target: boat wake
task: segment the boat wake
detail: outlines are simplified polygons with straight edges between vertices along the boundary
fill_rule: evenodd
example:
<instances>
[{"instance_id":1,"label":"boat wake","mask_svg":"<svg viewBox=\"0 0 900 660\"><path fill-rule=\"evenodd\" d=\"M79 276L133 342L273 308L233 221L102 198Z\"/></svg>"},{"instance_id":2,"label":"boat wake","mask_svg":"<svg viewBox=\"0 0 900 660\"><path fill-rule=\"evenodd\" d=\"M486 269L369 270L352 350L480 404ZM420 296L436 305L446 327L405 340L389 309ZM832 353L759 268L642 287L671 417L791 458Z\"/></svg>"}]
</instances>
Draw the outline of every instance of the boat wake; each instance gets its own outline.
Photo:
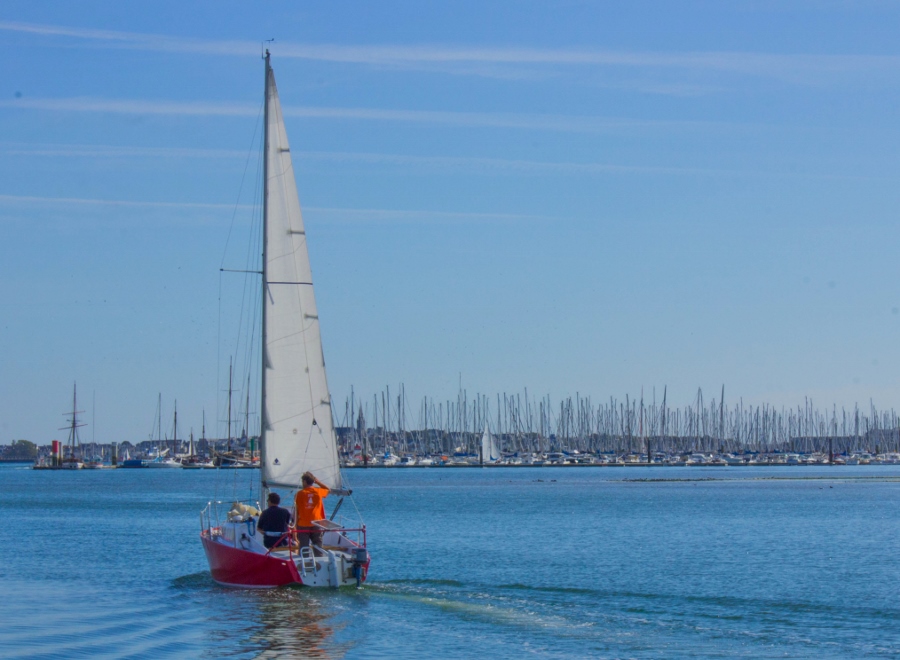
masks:
<instances>
[{"instance_id":1,"label":"boat wake","mask_svg":"<svg viewBox=\"0 0 900 660\"><path fill-rule=\"evenodd\" d=\"M791 648L798 655L818 654L837 658L884 652L890 645L872 643L884 629L900 617L900 609L881 609L867 606L841 607L807 601L677 594L520 584L467 584L454 580L409 579L370 583L366 590L373 598L385 597L416 608L434 609L441 614L435 620L444 621L449 614L461 624L492 635L502 629L527 629L533 642L546 643L546 650L562 651L568 642L583 648L585 641L600 651L625 648L636 657L664 647L677 656L682 651L700 656L710 653L750 657L770 642ZM840 630L841 643L820 632L825 629Z\"/></svg>"},{"instance_id":2,"label":"boat wake","mask_svg":"<svg viewBox=\"0 0 900 660\"><path fill-rule=\"evenodd\" d=\"M589 622L577 622L560 615L540 612L540 607L535 607L536 603L523 600L512 600L485 590L469 591L448 591L439 587L464 586L459 582L451 580L395 580L390 582L368 583L366 591L414 604L437 608L441 613L454 615L463 620L510 627L525 627L531 630L540 629L551 629L557 634L565 634L565 630L573 630L594 625Z\"/></svg>"}]
</instances>

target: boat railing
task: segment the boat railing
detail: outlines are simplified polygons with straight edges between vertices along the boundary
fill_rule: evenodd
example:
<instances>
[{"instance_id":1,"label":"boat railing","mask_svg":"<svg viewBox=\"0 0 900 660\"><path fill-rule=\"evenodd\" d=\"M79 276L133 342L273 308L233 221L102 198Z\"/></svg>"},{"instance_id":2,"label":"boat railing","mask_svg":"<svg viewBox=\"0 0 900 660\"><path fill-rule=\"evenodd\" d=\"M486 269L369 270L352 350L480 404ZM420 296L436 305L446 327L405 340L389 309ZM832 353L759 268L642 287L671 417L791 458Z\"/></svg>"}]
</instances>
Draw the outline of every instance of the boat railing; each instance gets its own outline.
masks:
<instances>
[{"instance_id":1,"label":"boat railing","mask_svg":"<svg viewBox=\"0 0 900 660\"><path fill-rule=\"evenodd\" d=\"M343 524L338 528L327 530L334 532L340 537L344 538L352 547L367 547L366 536L366 529L365 525L357 527L344 527ZM354 538L350 538L349 534L353 534Z\"/></svg>"},{"instance_id":2,"label":"boat railing","mask_svg":"<svg viewBox=\"0 0 900 660\"><path fill-rule=\"evenodd\" d=\"M254 506L259 511L259 502L253 500L247 499L245 500L223 500L209 501L205 507L200 511L200 519L201 531L211 532L213 530L220 529L222 525L219 508L222 504L230 507L237 503L241 504Z\"/></svg>"},{"instance_id":3,"label":"boat railing","mask_svg":"<svg viewBox=\"0 0 900 660\"><path fill-rule=\"evenodd\" d=\"M223 524L228 520L227 516L220 510L223 505L229 508L233 507L236 503L255 506L259 511L259 503L252 500L217 500L207 502L206 506L200 511L200 525L202 534L212 540L213 537L228 536L227 531L223 529ZM324 521L319 526L323 534L335 534L338 538L331 537L333 542L328 546L341 546L347 549L367 547L367 534L365 525L359 525L345 526L343 515L338 522ZM299 530L291 528L279 537L273 546L267 550L266 555L270 555L274 551L288 551L291 558L305 546L299 546ZM238 537L236 533L232 540L237 548ZM255 524L254 530L248 533L255 534Z\"/></svg>"},{"instance_id":4,"label":"boat railing","mask_svg":"<svg viewBox=\"0 0 900 660\"><path fill-rule=\"evenodd\" d=\"M351 547L367 547L366 536L366 527L363 525L359 527L345 527L341 526L322 530L323 532L332 532L336 534L347 541ZM298 535L300 531L294 528L287 531L279 537L273 546L269 548L266 554L268 555L275 551L282 551L287 550L290 556L293 556L295 548L299 545ZM299 548L301 552L304 547L311 547L309 546L303 546ZM351 538L351 533L356 538Z\"/></svg>"}]
</instances>

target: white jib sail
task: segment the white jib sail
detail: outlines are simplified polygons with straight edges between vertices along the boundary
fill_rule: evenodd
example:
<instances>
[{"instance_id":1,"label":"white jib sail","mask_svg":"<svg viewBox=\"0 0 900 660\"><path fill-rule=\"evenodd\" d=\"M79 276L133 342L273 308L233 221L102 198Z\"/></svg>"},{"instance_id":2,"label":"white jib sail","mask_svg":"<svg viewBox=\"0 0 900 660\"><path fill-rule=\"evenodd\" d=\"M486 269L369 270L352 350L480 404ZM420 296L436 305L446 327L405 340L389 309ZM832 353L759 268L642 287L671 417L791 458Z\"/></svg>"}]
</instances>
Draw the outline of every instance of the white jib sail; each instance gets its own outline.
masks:
<instances>
[{"instance_id":1,"label":"white jib sail","mask_svg":"<svg viewBox=\"0 0 900 660\"><path fill-rule=\"evenodd\" d=\"M330 488L341 488L341 478L316 305L315 301L305 233L287 137L273 73L270 67L267 71L268 116L266 245L264 321L265 398L262 404L263 479L270 487L297 488L304 472L310 471Z\"/></svg>"},{"instance_id":2,"label":"white jib sail","mask_svg":"<svg viewBox=\"0 0 900 660\"><path fill-rule=\"evenodd\" d=\"M495 439L491 434L486 425L482 438L482 458L484 462L495 462L501 458L500 452Z\"/></svg>"}]
</instances>

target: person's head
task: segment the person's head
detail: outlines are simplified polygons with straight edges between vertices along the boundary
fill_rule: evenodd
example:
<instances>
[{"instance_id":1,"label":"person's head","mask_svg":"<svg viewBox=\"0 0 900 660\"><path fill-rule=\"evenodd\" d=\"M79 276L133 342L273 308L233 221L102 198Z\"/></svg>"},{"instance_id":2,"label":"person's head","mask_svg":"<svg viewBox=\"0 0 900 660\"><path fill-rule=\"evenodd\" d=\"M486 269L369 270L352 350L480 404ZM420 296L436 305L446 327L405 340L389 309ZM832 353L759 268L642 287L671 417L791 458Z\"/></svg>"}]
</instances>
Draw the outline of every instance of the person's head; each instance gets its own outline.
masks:
<instances>
[{"instance_id":1,"label":"person's head","mask_svg":"<svg viewBox=\"0 0 900 660\"><path fill-rule=\"evenodd\" d=\"M280 497L278 493L272 492L268 496L267 500L270 505L276 506L280 504Z\"/></svg>"},{"instance_id":2,"label":"person's head","mask_svg":"<svg viewBox=\"0 0 900 660\"><path fill-rule=\"evenodd\" d=\"M302 482L305 487L312 486L315 482L313 478L310 474L306 473L302 475Z\"/></svg>"}]
</instances>

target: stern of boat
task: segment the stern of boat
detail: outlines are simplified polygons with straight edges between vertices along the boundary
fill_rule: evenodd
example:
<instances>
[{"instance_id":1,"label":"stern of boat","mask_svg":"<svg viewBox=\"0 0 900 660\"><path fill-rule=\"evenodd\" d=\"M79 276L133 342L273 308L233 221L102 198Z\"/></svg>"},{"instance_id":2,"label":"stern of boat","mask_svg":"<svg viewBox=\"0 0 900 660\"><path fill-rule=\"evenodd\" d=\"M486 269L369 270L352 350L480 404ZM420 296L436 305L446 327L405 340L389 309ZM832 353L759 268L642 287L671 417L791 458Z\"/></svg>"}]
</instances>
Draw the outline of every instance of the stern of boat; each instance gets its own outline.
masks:
<instances>
[{"instance_id":1,"label":"stern of boat","mask_svg":"<svg viewBox=\"0 0 900 660\"><path fill-rule=\"evenodd\" d=\"M282 546L267 550L263 544L263 534L256 529L256 515L220 515L220 508L234 504L222 502L209 502L201 513L201 540L213 579L223 586L246 588L269 588L289 585L331 588L347 586L360 586L367 578L371 559L365 545L365 527L352 528L330 521L316 521L323 531L322 546L298 547L295 531L287 532L280 540Z\"/></svg>"}]
</instances>

